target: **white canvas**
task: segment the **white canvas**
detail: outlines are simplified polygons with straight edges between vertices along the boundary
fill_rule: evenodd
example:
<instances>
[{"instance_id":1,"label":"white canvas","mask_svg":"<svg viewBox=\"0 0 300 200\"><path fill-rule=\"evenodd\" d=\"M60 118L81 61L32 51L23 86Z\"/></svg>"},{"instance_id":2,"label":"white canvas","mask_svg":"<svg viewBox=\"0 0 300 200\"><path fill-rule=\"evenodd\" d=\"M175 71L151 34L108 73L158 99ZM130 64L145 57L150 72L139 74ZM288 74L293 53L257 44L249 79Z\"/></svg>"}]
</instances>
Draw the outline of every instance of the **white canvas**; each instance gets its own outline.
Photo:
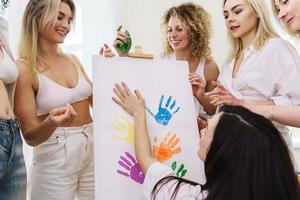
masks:
<instances>
[{"instance_id":1,"label":"white canvas","mask_svg":"<svg viewBox=\"0 0 300 200\"><path fill-rule=\"evenodd\" d=\"M188 67L187 62L179 61L153 60L126 58L104 58L100 56L93 56L93 99L94 125L95 173L95 183L96 199L108 199L112 200L127 199L133 200L142 198L142 190L143 176L136 162L133 143L134 141L134 129L132 117L125 112L116 104L112 100L114 83L125 82L131 90L138 89L144 97L146 102L147 124L153 148L155 144L155 153L162 162L169 166L173 166L175 173L179 171L178 175L197 182L203 183L203 164L197 156L199 145L199 136L196 121L194 103L191 86L188 80ZM161 101L161 108L158 113L160 101ZM164 141L164 145L159 144Z\"/></svg>"}]
</instances>

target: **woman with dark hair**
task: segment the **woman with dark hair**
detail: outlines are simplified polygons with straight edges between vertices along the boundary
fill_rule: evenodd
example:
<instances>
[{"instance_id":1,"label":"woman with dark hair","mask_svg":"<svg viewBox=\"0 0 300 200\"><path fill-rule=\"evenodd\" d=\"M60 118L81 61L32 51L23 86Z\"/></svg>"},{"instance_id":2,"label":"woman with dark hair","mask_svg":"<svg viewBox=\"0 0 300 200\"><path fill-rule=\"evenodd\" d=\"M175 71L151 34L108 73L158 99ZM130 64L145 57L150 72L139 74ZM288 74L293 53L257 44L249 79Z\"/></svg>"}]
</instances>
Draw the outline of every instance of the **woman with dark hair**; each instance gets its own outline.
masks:
<instances>
[{"instance_id":1,"label":"woman with dark hair","mask_svg":"<svg viewBox=\"0 0 300 200\"><path fill-rule=\"evenodd\" d=\"M287 147L280 133L269 120L242 107L224 106L221 111L208 121L208 126L200 131L200 147L198 155L204 162L207 182L203 185L187 180L181 178L177 178L172 169L159 162L152 156L150 142L146 124L145 103L143 98L137 89L134 96L124 82L122 85L116 84L114 91L117 97L113 97L113 100L127 112L134 117L135 127L135 148L136 156L140 165L146 176L144 184L144 194L146 199L190 199L223 200L272 200L299 200L300 196L299 185Z\"/></svg>"},{"instance_id":2,"label":"woman with dark hair","mask_svg":"<svg viewBox=\"0 0 300 200\"><path fill-rule=\"evenodd\" d=\"M9 47L8 42L8 23L1 14L9 5L9 0L2 0L0 5L1 9L0 18L0 200L8 199L11 200L21 200L26 199L26 170L22 148L22 140L20 134L19 124L13 112L13 101L17 77L18 77L18 70Z\"/></svg>"}]
</instances>

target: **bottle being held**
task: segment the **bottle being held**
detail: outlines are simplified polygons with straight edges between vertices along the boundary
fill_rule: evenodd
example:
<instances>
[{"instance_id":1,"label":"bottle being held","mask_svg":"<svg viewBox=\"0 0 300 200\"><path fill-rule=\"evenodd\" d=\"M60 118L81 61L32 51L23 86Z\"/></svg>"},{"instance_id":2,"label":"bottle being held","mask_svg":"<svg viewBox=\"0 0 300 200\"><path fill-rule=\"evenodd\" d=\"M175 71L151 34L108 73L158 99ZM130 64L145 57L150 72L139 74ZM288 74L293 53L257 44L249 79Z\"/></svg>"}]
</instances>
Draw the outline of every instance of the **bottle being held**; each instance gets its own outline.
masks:
<instances>
[{"instance_id":1,"label":"bottle being held","mask_svg":"<svg viewBox=\"0 0 300 200\"><path fill-rule=\"evenodd\" d=\"M129 30L125 30L125 32L123 32L121 31L122 27L122 25L120 25L117 30L117 37L115 41L114 42L114 46L117 51L120 57L121 56L128 56L128 53L130 49L132 44L132 40L129 32L127 31Z\"/></svg>"}]
</instances>

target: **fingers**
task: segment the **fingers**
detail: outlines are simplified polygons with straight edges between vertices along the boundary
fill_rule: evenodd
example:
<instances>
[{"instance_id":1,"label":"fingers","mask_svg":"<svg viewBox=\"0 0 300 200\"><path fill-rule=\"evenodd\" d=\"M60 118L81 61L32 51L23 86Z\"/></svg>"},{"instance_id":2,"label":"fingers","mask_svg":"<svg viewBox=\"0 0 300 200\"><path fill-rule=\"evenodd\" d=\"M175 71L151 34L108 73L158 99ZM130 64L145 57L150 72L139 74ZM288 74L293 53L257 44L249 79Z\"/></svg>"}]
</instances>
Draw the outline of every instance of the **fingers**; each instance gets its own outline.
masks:
<instances>
[{"instance_id":1,"label":"fingers","mask_svg":"<svg viewBox=\"0 0 300 200\"><path fill-rule=\"evenodd\" d=\"M131 91L130 90L124 82L121 82L121 83L123 87L124 91L128 97L129 96L132 95Z\"/></svg>"},{"instance_id":2,"label":"fingers","mask_svg":"<svg viewBox=\"0 0 300 200\"><path fill-rule=\"evenodd\" d=\"M106 44L104 44L101 48L99 52L99 54L104 56L105 57L114 57L115 55L112 51L110 47Z\"/></svg>"},{"instance_id":3,"label":"fingers","mask_svg":"<svg viewBox=\"0 0 300 200\"><path fill-rule=\"evenodd\" d=\"M64 114L66 110L66 107L58 107L60 108L55 108L51 110L49 114L53 116L58 115Z\"/></svg>"}]
</instances>

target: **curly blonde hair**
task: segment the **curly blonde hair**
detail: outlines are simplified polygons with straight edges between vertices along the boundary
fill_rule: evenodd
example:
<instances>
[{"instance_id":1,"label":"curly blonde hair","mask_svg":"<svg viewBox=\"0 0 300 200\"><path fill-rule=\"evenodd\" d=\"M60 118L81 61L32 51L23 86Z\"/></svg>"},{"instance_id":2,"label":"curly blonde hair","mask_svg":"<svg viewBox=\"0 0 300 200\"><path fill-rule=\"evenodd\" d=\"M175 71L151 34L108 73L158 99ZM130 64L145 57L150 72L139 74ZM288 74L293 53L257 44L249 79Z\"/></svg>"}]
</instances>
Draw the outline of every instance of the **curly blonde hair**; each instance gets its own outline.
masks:
<instances>
[{"instance_id":1,"label":"curly blonde hair","mask_svg":"<svg viewBox=\"0 0 300 200\"><path fill-rule=\"evenodd\" d=\"M163 54L168 55L174 52L174 51L168 41L167 33L168 23L171 17L175 17L179 19L188 29L187 31L189 35L190 45L192 55L201 59L202 57L211 58L211 48L209 47L211 36L212 31L211 30L211 17L204 8L200 6L193 3L184 3L180 5L172 7L166 11L164 16L162 18L163 42Z\"/></svg>"}]
</instances>

